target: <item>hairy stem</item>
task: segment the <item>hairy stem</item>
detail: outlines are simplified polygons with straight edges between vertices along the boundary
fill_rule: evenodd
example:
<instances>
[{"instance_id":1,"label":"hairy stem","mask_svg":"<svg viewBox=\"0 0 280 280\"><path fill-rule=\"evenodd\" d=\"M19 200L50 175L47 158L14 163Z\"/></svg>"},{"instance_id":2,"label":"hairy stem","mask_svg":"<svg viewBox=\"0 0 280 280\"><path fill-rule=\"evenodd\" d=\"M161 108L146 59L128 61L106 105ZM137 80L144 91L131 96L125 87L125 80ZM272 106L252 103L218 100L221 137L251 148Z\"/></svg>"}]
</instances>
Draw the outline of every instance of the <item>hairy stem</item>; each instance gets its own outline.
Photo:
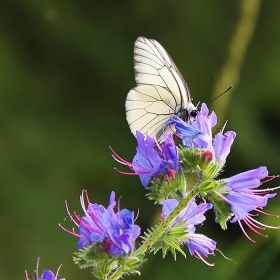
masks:
<instances>
[{"instance_id":1,"label":"hairy stem","mask_svg":"<svg viewBox=\"0 0 280 280\"><path fill-rule=\"evenodd\" d=\"M162 223L155 231L153 235L144 242L138 249L135 253L136 256L145 254L153 245L163 234L164 232L169 226L176 218L179 214L188 204L197 194L197 192L195 188L187 195L187 196L182 199L178 205L174 210ZM122 268L121 267L113 273L108 279L109 280L116 280L120 278L123 274Z\"/></svg>"}]
</instances>

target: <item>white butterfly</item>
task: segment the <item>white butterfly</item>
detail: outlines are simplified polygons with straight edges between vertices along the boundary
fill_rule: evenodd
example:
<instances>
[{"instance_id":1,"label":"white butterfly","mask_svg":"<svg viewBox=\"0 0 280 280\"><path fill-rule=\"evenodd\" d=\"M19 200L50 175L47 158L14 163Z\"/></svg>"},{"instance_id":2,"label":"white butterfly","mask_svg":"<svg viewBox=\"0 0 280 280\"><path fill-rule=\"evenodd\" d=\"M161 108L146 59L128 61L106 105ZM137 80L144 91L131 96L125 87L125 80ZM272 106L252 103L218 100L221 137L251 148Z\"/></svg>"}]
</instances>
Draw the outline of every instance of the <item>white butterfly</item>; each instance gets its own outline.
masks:
<instances>
[{"instance_id":1,"label":"white butterfly","mask_svg":"<svg viewBox=\"0 0 280 280\"><path fill-rule=\"evenodd\" d=\"M135 135L137 130L144 134L156 137L159 142L164 141L164 133L171 130L164 124L173 113L187 123L195 119L197 112L197 108L193 105L188 87L182 75L169 55L163 47L155 40L142 37L138 37L134 45L134 60L135 78L137 86L129 91L127 96L125 105L126 109L126 116L131 132Z\"/></svg>"}]
</instances>

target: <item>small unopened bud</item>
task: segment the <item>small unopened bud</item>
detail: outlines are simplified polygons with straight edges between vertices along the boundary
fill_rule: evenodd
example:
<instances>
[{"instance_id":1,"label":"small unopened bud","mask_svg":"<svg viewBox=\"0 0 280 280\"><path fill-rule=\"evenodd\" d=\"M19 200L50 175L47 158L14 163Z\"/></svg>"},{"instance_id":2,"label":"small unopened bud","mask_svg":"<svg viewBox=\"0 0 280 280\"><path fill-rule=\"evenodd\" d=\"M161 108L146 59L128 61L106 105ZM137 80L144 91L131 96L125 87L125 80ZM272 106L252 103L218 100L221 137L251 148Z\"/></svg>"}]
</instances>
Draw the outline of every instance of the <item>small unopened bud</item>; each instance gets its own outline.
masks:
<instances>
[{"instance_id":1,"label":"small unopened bud","mask_svg":"<svg viewBox=\"0 0 280 280\"><path fill-rule=\"evenodd\" d=\"M211 161L213 157L213 153L209 150L205 150L207 151L204 151L201 158L203 162L207 163L206 164L210 162Z\"/></svg>"},{"instance_id":2,"label":"small unopened bud","mask_svg":"<svg viewBox=\"0 0 280 280\"><path fill-rule=\"evenodd\" d=\"M175 178L176 171L171 169L168 169L167 172L168 177Z\"/></svg>"}]
</instances>

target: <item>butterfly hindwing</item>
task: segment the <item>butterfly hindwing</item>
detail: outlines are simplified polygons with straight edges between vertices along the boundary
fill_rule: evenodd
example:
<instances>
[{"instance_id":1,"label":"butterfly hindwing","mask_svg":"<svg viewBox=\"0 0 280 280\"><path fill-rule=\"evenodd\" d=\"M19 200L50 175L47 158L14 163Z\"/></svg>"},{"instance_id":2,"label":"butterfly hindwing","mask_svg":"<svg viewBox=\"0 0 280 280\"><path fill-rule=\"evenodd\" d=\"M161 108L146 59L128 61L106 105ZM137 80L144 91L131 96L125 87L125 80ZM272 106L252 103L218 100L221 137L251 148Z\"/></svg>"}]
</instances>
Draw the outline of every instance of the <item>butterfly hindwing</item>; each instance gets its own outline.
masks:
<instances>
[{"instance_id":1,"label":"butterfly hindwing","mask_svg":"<svg viewBox=\"0 0 280 280\"><path fill-rule=\"evenodd\" d=\"M173 96L164 88L159 86L145 85L140 85L135 88L131 89L128 94L126 101L126 108L127 120L131 130L134 135L137 129L144 134L146 133L152 136L159 137L158 132L159 134L161 128L164 127L164 123L169 119L171 114L176 106L176 102Z\"/></svg>"}]
</instances>

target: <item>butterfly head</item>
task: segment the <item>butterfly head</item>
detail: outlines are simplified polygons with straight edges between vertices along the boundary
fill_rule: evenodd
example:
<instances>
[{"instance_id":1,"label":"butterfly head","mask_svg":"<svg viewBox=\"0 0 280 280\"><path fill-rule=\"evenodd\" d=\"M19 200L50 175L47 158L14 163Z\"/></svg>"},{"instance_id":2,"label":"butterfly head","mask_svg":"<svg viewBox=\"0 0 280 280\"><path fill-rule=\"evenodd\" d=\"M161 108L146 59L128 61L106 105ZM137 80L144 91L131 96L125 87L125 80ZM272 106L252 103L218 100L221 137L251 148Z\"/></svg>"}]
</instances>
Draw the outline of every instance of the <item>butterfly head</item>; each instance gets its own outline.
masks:
<instances>
[{"instance_id":1,"label":"butterfly head","mask_svg":"<svg viewBox=\"0 0 280 280\"><path fill-rule=\"evenodd\" d=\"M193 105L194 104L190 102L184 106L178 111L177 116L185 122L188 123L191 121L194 121L198 113L197 107Z\"/></svg>"}]
</instances>

